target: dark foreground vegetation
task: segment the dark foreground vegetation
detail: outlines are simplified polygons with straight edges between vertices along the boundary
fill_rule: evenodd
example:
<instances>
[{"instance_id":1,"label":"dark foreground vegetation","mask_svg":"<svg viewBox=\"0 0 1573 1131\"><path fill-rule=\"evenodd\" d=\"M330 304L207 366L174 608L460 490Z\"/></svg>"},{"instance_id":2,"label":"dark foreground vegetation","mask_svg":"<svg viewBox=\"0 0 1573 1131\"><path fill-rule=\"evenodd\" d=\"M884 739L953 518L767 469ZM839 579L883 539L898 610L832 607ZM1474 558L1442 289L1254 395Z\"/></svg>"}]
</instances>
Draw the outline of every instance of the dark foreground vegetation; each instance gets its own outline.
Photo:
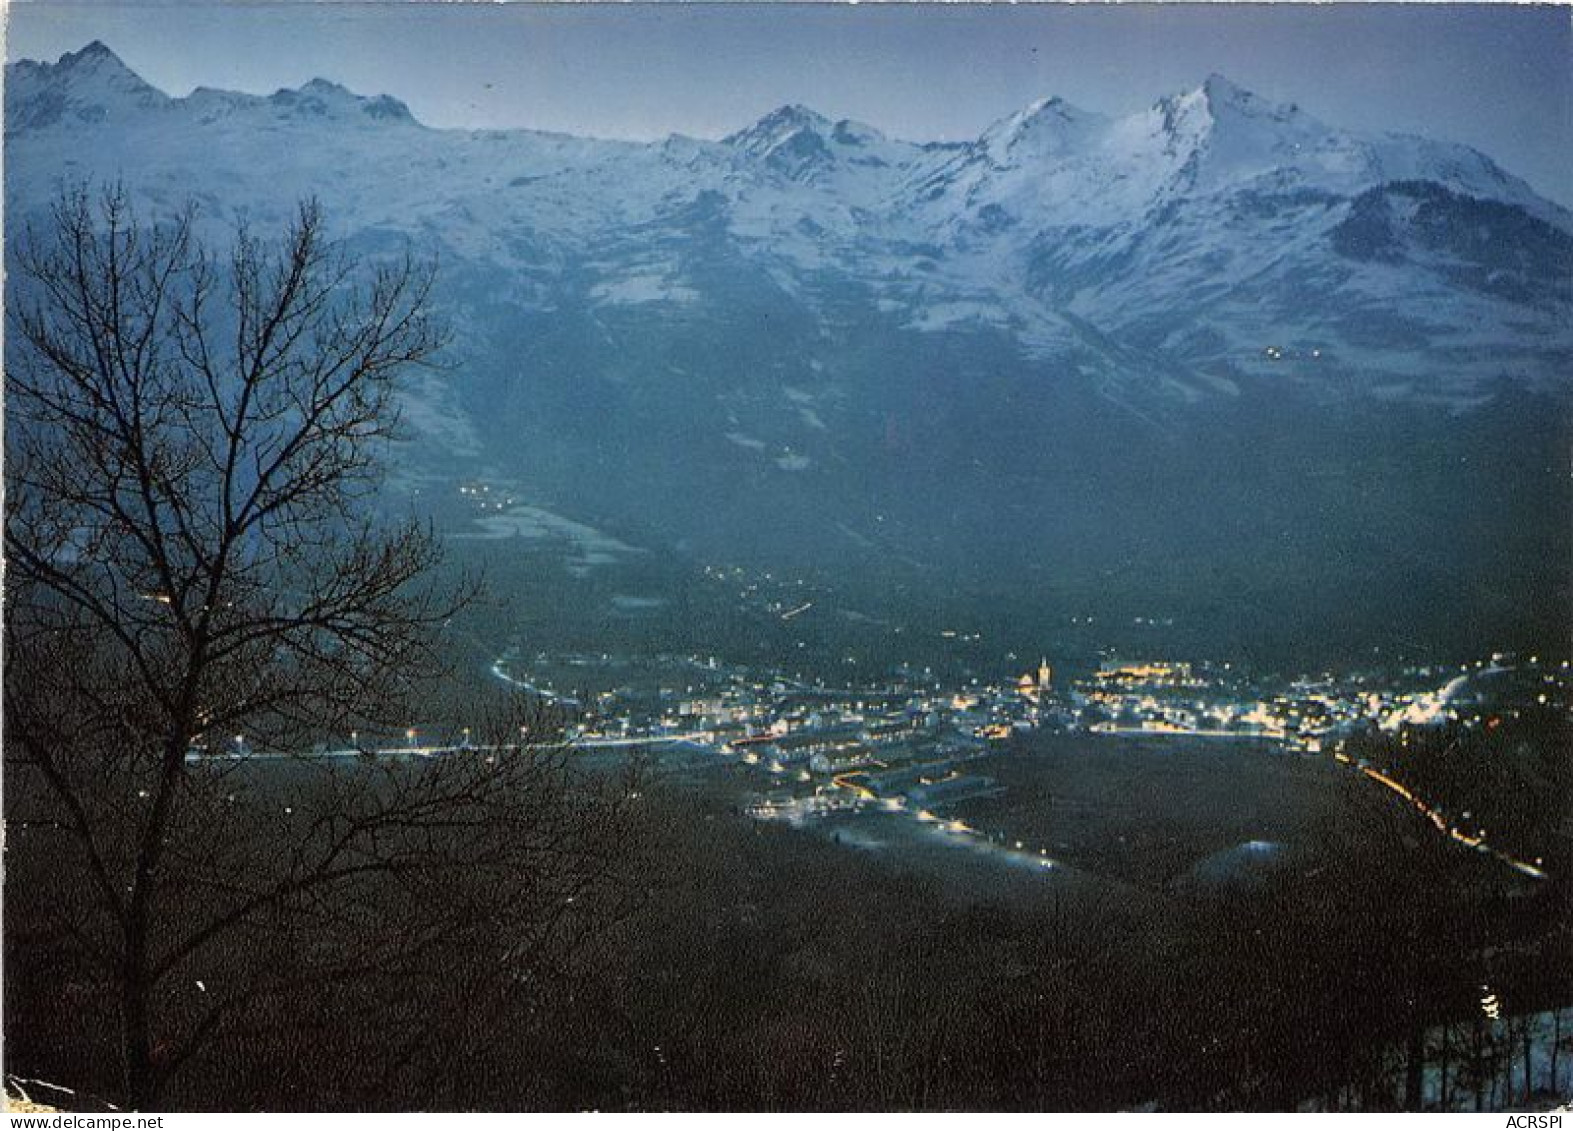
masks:
<instances>
[{"instance_id":1,"label":"dark foreground vegetation","mask_svg":"<svg viewBox=\"0 0 1573 1131\"><path fill-rule=\"evenodd\" d=\"M1513 1042L1531 1038L1510 1016L1495 1025L1456 992L1460 965L1483 960L1521 1014L1567 1001L1568 921L1548 917L1558 893L1539 887L1530 896L1484 872L1458 871L1459 860L1373 794L1328 836L1360 844L1329 870L1276 888L1181 901L1124 899L1083 887L1007 903L969 898L883 857L736 815L724 799L616 775L578 776L555 764L531 770L514 835L560 828L563 815L600 816L527 866L496 867L463 821L420 830L421 849L446 866L371 875L344 897L259 922L234 945L169 979L157 1004L159 1031L187 1033L211 997L234 1001L177 1063L164 1063L159 1107L217 1109L1105 1109L1152 1103L1165 1107L1281 1109L1305 1103L1390 1110L1423 1102L1418 1067L1447 1055L1458 1095L1513 1070L1502 1096L1548 1090L1544 1056L1535 1075L1512 1067ZM85 874L44 827L13 827L6 913L8 1070L119 1097L116 998L66 923ZM350 784L377 789L430 770L355 764L339 772L285 765L247 787L251 816L229 827L258 863L300 851L301 827L261 816L282 802L306 808ZM1391 867L1371 876L1370 821L1381 821Z\"/></svg>"},{"instance_id":2,"label":"dark foreground vegetation","mask_svg":"<svg viewBox=\"0 0 1573 1131\"><path fill-rule=\"evenodd\" d=\"M344 259L309 202L276 244L238 231L227 255L202 245L194 212L154 224L116 190L63 196L48 232L25 234L8 287L4 665L6 1071L139 1109L806 1109L1423 1106L1432 1051L1443 1059L1439 1097L1494 1104L1555 1084L1562 1031L1553 1027L1549 1072L1515 1052L1547 1039L1519 1020L1569 1000L1566 877L1531 884L1434 836L1417 815L1355 779L1320 831L1318 861L1264 886L1192 890L1103 880L1095 860L1081 880L998 897L813 834L745 820L737 792L569 755L557 721L441 677L469 589L440 581L440 546L427 528L377 511L400 373L434 361L447 338L425 314L432 272L409 258L364 265ZM420 755L413 719L463 719L469 728ZM1474 971L1491 983L1489 1028L1480 1020ZM419 707L432 686L462 701Z\"/></svg>"},{"instance_id":3,"label":"dark foreground vegetation","mask_svg":"<svg viewBox=\"0 0 1573 1131\"><path fill-rule=\"evenodd\" d=\"M1405 728L1397 735L1364 736L1351 743L1350 752L1398 779L1467 832L1485 831L1492 844L1527 859L1537 860L1554 873L1573 871L1573 721L1556 707L1532 707L1486 712L1469 725L1455 722L1445 726Z\"/></svg>"}]
</instances>

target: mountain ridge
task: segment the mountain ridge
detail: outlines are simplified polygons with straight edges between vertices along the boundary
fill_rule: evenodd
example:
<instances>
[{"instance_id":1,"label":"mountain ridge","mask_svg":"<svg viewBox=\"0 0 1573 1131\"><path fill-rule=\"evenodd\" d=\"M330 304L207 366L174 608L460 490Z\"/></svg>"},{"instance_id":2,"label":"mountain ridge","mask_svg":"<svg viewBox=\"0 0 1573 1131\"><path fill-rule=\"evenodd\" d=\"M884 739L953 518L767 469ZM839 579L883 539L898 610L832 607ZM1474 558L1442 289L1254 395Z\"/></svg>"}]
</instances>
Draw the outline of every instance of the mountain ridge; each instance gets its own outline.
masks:
<instances>
[{"instance_id":1,"label":"mountain ridge","mask_svg":"<svg viewBox=\"0 0 1573 1131\"><path fill-rule=\"evenodd\" d=\"M211 165L227 184L213 204L264 216L278 211L285 191L322 195L350 227L436 237L463 258L538 276L543 264L577 261L600 303L687 305L707 289L684 274L697 246L684 226L708 198L720 227L706 229L795 302L817 310L850 286L921 333L968 323L1009 332L1027 354L1092 374L1095 382L1126 397L1143 379L1100 343L1115 339L1170 376L1152 395L1202 399L1250 377L1317 383L1315 375L1283 366L1286 344L1374 390L1416 380L1417 338L1446 354L1427 393L1442 402L1467 403L1501 376L1560 386L1559 362L1573 346L1573 299L1556 234L1573 234L1573 217L1471 148L1397 134L1374 139L1327 126L1297 107L1268 101L1216 75L1139 113L1111 119L1047 97L993 124L974 140L940 147L889 138L875 128L794 104L779 107L719 141L616 142L523 130L432 130L391 95L362 96L322 77L263 96L199 88L181 99L154 90L98 40L52 64L23 61L7 66L6 135L19 158L109 177L131 174L165 204L204 179L167 175L181 166ZM24 214L41 203L27 170L7 180L8 203ZM252 176L249 150L284 131L267 155L278 177ZM1491 238L1442 230L1441 212L1487 225ZM1357 234L1376 225L1377 197L1388 200L1382 254ZM1370 322L1387 313L1402 349L1384 349ZM1438 184L1424 203L1394 185ZM634 253L624 232L663 233ZM1496 254L1492 241L1529 241L1518 254ZM1423 239L1396 231L1413 223L1429 225ZM80 134L93 135L93 156L81 153Z\"/></svg>"},{"instance_id":2,"label":"mountain ridge","mask_svg":"<svg viewBox=\"0 0 1573 1131\"><path fill-rule=\"evenodd\" d=\"M1474 149L1418 138L1345 132L1217 79L1116 119L1043 98L963 143L914 143L798 105L778 108L721 140L603 141L537 131L431 129L390 96L363 97L325 79L266 96L200 90L175 100L118 75L97 49L61 64L13 64L6 81L7 212L19 231L68 183L120 181L148 215L195 203L214 241L243 219L257 231L286 224L299 198L315 195L354 258L433 253L442 264L432 302L453 327L458 366L412 377L402 396L414 441L394 486L412 492L463 474L518 484L517 495L633 544L786 563L909 569L914 592L971 585L1041 609L1071 593L1193 591L1205 576L1260 595L1265 617L1378 624L1428 591L1475 602L1456 626L1518 617L1514 594L1567 589L1543 564L1569 558L1564 534L1527 514L1566 513L1568 485L1555 449L1568 419L1573 353L1573 220ZM1396 594L1380 580L1422 568L1434 588ZM1057 579L1021 597L1023 575ZM1333 532L1316 542L1307 515Z\"/></svg>"},{"instance_id":3,"label":"mountain ridge","mask_svg":"<svg viewBox=\"0 0 1573 1131\"><path fill-rule=\"evenodd\" d=\"M850 130L914 149L961 149L976 146L1011 123L1029 120L1045 109L1078 119L1114 123L1129 121L1157 113L1169 118L1184 108L1200 104L1246 117L1271 117L1281 122L1294 118L1317 122L1294 104L1276 103L1240 86L1222 74L1210 73L1198 87L1163 97L1147 109L1118 119L1079 108L1057 95L1046 96L986 127L975 139L939 142L892 138L877 127L847 119L837 119L800 103L784 104L709 144L734 146L784 123L791 123L794 132L807 128L816 132ZM182 98L158 91L127 66L102 40L94 40L75 52L65 52L56 62L22 59L6 63L7 76L19 79L24 89L15 102L25 102L34 94L25 87L44 78L67 81L87 70L108 70L138 91L156 94L160 105L181 105L218 96L251 105L311 96L360 105L394 105L402 110L398 116L433 131L495 135L517 133L536 136L567 136L617 145L617 139L586 137L522 126L505 128L432 127L418 121L404 103L389 93L361 95L326 77L316 76L295 88L283 87L265 96L201 86ZM1380 139L1413 141L1436 151L1479 156L1505 181L1517 182L1476 151L1465 145L1394 132L1367 136ZM40 123L8 113L7 127L38 128ZM1562 226L1573 223L1573 214L1548 201L1544 201L1559 213Z\"/></svg>"}]
</instances>

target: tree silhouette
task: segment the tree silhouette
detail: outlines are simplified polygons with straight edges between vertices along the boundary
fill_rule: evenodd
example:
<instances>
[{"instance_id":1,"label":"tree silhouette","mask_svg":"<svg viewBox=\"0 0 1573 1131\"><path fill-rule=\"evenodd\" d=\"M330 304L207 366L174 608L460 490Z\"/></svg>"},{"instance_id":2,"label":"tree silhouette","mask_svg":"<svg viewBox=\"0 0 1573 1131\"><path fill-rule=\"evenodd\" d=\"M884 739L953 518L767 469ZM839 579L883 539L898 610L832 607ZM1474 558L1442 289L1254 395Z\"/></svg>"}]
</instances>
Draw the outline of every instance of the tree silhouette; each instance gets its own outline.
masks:
<instances>
[{"instance_id":1,"label":"tree silhouette","mask_svg":"<svg viewBox=\"0 0 1573 1131\"><path fill-rule=\"evenodd\" d=\"M10 926L68 947L105 1010L118 1015L119 1093L134 1108L155 1103L172 1077L227 1025L298 993L408 960L468 931L507 926L521 947L564 920L562 899L607 875L602 819L614 810L574 804L562 756L523 749L513 719L498 723L486 757L380 766L227 759L228 752L293 751L395 723L410 686L433 669L433 634L464 598L427 581L440 547L419 523L381 524L375 504L394 422L394 378L431 360L443 338L427 311L433 270L407 258L377 267L354 263L325 238L320 210L307 202L275 244L240 229L226 257L203 244L192 209L160 224L142 220L119 189L63 194L44 229L21 238L8 302L5 695L8 818L14 829Z\"/></svg>"}]
</instances>

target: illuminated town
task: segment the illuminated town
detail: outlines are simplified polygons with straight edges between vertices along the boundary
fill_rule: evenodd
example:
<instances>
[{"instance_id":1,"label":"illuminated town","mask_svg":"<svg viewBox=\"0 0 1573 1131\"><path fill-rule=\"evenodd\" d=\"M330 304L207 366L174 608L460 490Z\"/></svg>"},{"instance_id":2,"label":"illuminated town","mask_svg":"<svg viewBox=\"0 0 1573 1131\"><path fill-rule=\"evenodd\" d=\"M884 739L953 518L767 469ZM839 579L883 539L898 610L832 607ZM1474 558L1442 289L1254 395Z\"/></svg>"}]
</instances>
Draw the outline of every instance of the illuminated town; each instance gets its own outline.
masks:
<instances>
[{"instance_id":1,"label":"illuminated town","mask_svg":"<svg viewBox=\"0 0 1573 1131\"><path fill-rule=\"evenodd\" d=\"M1004 787L976 766L1034 732L1135 737L1153 741L1235 740L1268 756L1329 756L1414 805L1440 832L1533 878L1545 878L1541 859L1521 860L1490 843L1485 829L1467 827L1407 786L1393 767L1373 766L1351 748L1358 739L1385 736L1405 750L1412 734L1445 726L1487 732L1530 711L1565 713L1569 707L1570 665L1499 653L1457 668L1411 667L1392 675L1318 673L1273 686L1229 664L1159 660L1103 662L1097 670L1061 682L1048 659L1013 678L950 687L927 672L903 666L879 684L833 687L771 671L760 673L702 656L535 655L527 660L510 651L492 665L494 677L555 704L573 718L570 740L581 751L644 752L660 764L732 765L747 776L750 816L805 824L827 815L904 813L947 835L987 836L945 813L959 803L1003 792Z\"/></svg>"}]
</instances>

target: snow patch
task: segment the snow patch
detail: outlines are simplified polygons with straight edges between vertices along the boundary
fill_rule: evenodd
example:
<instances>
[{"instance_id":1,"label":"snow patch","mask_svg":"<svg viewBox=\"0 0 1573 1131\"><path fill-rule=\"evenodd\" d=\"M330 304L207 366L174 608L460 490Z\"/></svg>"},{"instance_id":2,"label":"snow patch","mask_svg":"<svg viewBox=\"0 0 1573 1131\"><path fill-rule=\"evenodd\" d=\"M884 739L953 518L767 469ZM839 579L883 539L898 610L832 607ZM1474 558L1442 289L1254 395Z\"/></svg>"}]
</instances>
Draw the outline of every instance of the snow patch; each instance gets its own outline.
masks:
<instances>
[{"instance_id":1,"label":"snow patch","mask_svg":"<svg viewBox=\"0 0 1573 1131\"><path fill-rule=\"evenodd\" d=\"M477 517L472 521L482 532L456 532L448 534L449 538L481 541L519 539L527 542L564 544L568 551L567 570L577 576L585 576L593 567L614 564L623 558L645 552L586 524L567 519L538 506L514 506L501 513Z\"/></svg>"},{"instance_id":2,"label":"snow patch","mask_svg":"<svg viewBox=\"0 0 1573 1131\"><path fill-rule=\"evenodd\" d=\"M698 291L667 276L652 274L635 274L598 284L589 291L593 299L613 305L642 305L656 303L685 305L697 302L701 297Z\"/></svg>"}]
</instances>

